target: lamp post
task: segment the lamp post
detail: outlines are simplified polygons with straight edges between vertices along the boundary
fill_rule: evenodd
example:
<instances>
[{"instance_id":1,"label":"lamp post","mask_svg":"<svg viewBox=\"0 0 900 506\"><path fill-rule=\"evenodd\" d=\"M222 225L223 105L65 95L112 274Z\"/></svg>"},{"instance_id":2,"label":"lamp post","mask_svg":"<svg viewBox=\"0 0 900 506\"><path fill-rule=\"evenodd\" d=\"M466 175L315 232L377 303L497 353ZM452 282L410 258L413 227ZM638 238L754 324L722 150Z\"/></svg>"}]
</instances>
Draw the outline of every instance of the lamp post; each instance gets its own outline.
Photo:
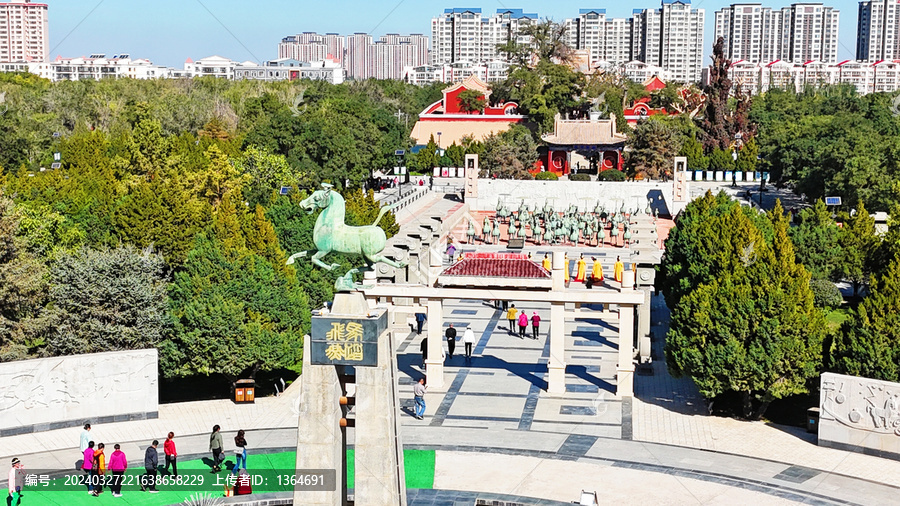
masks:
<instances>
[{"instance_id":1,"label":"lamp post","mask_svg":"<svg viewBox=\"0 0 900 506\"><path fill-rule=\"evenodd\" d=\"M398 188L398 197L402 195L402 185L403 179L402 168L402 164L405 153L405 150L396 150L395 155L397 158L397 167L396 171L398 174L398 181L399 179Z\"/></svg>"},{"instance_id":2,"label":"lamp post","mask_svg":"<svg viewBox=\"0 0 900 506\"><path fill-rule=\"evenodd\" d=\"M441 138L442 132L438 131L440 132L437 132L438 140L438 148L440 151L441 147Z\"/></svg>"}]
</instances>

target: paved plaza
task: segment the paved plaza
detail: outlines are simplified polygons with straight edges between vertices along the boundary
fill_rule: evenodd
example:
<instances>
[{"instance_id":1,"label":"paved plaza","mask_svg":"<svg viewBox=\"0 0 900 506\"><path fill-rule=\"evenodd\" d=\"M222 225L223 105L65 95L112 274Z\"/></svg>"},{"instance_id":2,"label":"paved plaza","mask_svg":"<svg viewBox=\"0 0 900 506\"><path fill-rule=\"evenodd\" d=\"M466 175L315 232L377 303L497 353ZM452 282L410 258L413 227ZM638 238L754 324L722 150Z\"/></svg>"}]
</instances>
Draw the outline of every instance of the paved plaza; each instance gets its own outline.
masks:
<instances>
[{"instance_id":1,"label":"paved plaza","mask_svg":"<svg viewBox=\"0 0 900 506\"><path fill-rule=\"evenodd\" d=\"M429 390L424 420L412 417L412 386L424 373L420 346L428 331L416 335L412 327L396 336L401 396L401 435L405 448L435 450L434 490L409 490L410 504L474 504L475 500L503 500L525 504L563 504L578 500L582 490L596 491L603 504L894 504L900 492L900 462L816 446L815 437L798 428L709 416L691 380L672 378L666 371L661 348L669 314L660 295L652 298L653 364L634 375L635 397L616 398L617 307L591 307L580 317L565 322L565 394L547 394L548 324L543 324L537 340L510 334L505 313L488 300L448 300L442 305L444 328L452 322L460 334L469 325L477 337L472 360L466 360L461 343L445 362L443 390ZM281 397L258 398L255 404L237 405L225 400L160 405L158 419L94 425L92 435L94 440L121 444L133 467L140 465L143 450L153 438L162 440L167 432L175 431L181 460L207 456L208 434L214 424L221 425L227 442L237 429L245 429L252 454L295 449L299 383L292 384ZM80 427L0 438L0 463L19 456L29 469L72 469L79 456L77 447ZM445 199L423 199L401 212L400 223L411 223L428 208L451 208L456 204ZM549 304L511 302L530 315L535 310L548 322ZM585 255L599 254L608 270L621 250L588 248ZM530 249L538 259L549 247ZM567 248L571 259L583 250Z\"/></svg>"}]
</instances>

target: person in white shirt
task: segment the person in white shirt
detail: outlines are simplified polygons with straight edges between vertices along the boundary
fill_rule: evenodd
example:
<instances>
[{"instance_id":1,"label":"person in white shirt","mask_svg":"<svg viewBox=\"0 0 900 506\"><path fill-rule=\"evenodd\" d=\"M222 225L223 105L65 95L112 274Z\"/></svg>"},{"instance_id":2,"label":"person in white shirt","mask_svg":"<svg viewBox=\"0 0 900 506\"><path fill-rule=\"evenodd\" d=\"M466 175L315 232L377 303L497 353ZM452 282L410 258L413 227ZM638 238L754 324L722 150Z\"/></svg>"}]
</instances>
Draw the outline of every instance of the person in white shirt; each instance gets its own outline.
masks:
<instances>
[{"instance_id":1,"label":"person in white shirt","mask_svg":"<svg viewBox=\"0 0 900 506\"><path fill-rule=\"evenodd\" d=\"M20 502L22 488L24 485L24 478L25 474L24 470L24 466L18 458L12 458L12 465L8 477L8 491L9 499L7 504L11 506L17 506Z\"/></svg>"},{"instance_id":2,"label":"person in white shirt","mask_svg":"<svg viewBox=\"0 0 900 506\"><path fill-rule=\"evenodd\" d=\"M424 397L427 387L426 387L424 378L420 378L418 382L414 385L413 392L414 390L415 412L415 417L420 420L423 419L426 407Z\"/></svg>"},{"instance_id":3,"label":"person in white shirt","mask_svg":"<svg viewBox=\"0 0 900 506\"><path fill-rule=\"evenodd\" d=\"M88 423L84 423L83 430L80 437L80 452L83 454L86 449L88 448L88 444L91 439L90 432L92 426Z\"/></svg>"},{"instance_id":4,"label":"person in white shirt","mask_svg":"<svg viewBox=\"0 0 900 506\"><path fill-rule=\"evenodd\" d=\"M467 327L464 333L463 337L463 341L465 349L466 358L472 358L472 350L475 342L475 338L474 333L470 327Z\"/></svg>"}]
</instances>

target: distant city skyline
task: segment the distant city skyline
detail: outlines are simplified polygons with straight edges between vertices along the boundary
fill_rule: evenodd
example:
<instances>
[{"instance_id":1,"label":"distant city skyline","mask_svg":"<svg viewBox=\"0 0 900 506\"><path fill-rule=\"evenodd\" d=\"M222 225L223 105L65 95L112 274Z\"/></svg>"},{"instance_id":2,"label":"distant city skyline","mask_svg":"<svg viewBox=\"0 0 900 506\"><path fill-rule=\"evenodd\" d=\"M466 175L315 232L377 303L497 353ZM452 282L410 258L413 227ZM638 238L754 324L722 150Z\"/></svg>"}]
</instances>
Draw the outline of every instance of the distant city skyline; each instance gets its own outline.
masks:
<instances>
[{"instance_id":1,"label":"distant city skyline","mask_svg":"<svg viewBox=\"0 0 900 506\"><path fill-rule=\"evenodd\" d=\"M50 37L50 58L88 55L92 53L130 53L132 57L147 58L158 64L181 68L187 58L197 59L216 54L236 60L260 62L277 58L278 44L283 37L308 31L339 34L368 33L376 37L389 33L419 33L430 37L430 20L450 7L469 7L491 12L501 8L520 8L560 22L578 15L578 10L585 8L605 8L608 17L631 17L633 9L659 8L659 0L620 2L610 5L605 2L561 0L549 4L541 1L499 2L450 2L426 0L375 1L341 0L340 4L270 0L262 5L244 1L227 0L134 2L124 5L103 0L74 0L67 2L45 0L49 7ZM837 0L822 3L841 11L838 60L855 58L858 1ZM714 35L713 12L736 2L720 0L694 0L691 5L706 10L703 64L708 64ZM779 8L796 2L762 2L764 6Z\"/></svg>"}]
</instances>

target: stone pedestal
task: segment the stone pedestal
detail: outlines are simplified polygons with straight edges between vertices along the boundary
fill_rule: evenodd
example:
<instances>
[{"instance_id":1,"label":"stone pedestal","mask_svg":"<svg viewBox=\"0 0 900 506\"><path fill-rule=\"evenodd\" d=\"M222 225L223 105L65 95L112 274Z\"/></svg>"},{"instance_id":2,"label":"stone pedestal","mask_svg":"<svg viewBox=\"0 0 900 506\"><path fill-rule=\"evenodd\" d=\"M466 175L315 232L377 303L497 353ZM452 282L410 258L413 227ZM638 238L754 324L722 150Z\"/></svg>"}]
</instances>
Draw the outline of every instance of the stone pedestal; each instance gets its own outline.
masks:
<instances>
[{"instance_id":1,"label":"stone pedestal","mask_svg":"<svg viewBox=\"0 0 900 506\"><path fill-rule=\"evenodd\" d=\"M398 416L400 410L397 373L398 369L394 352L395 346L390 332L386 332L379 338L378 357L378 367L356 367L355 484L356 504L369 504L406 506L405 476Z\"/></svg>"},{"instance_id":2,"label":"stone pedestal","mask_svg":"<svg viewBox=\"0 0 900 506\"><path fill-rule=\"evenodd\" d=\"M342 414L339 402L344 393L335 366L311 365L311 354L309 346L304 346L300 394L296 406L298 410L298 429L296 469L335 469L337 476L337 488L332 491L304 491L294 490L293 503L314 506L339 506L346 503L346 489L341 486L344 473L345 450L342 431L339 425Z\"/></svg>"}]
</instances>

